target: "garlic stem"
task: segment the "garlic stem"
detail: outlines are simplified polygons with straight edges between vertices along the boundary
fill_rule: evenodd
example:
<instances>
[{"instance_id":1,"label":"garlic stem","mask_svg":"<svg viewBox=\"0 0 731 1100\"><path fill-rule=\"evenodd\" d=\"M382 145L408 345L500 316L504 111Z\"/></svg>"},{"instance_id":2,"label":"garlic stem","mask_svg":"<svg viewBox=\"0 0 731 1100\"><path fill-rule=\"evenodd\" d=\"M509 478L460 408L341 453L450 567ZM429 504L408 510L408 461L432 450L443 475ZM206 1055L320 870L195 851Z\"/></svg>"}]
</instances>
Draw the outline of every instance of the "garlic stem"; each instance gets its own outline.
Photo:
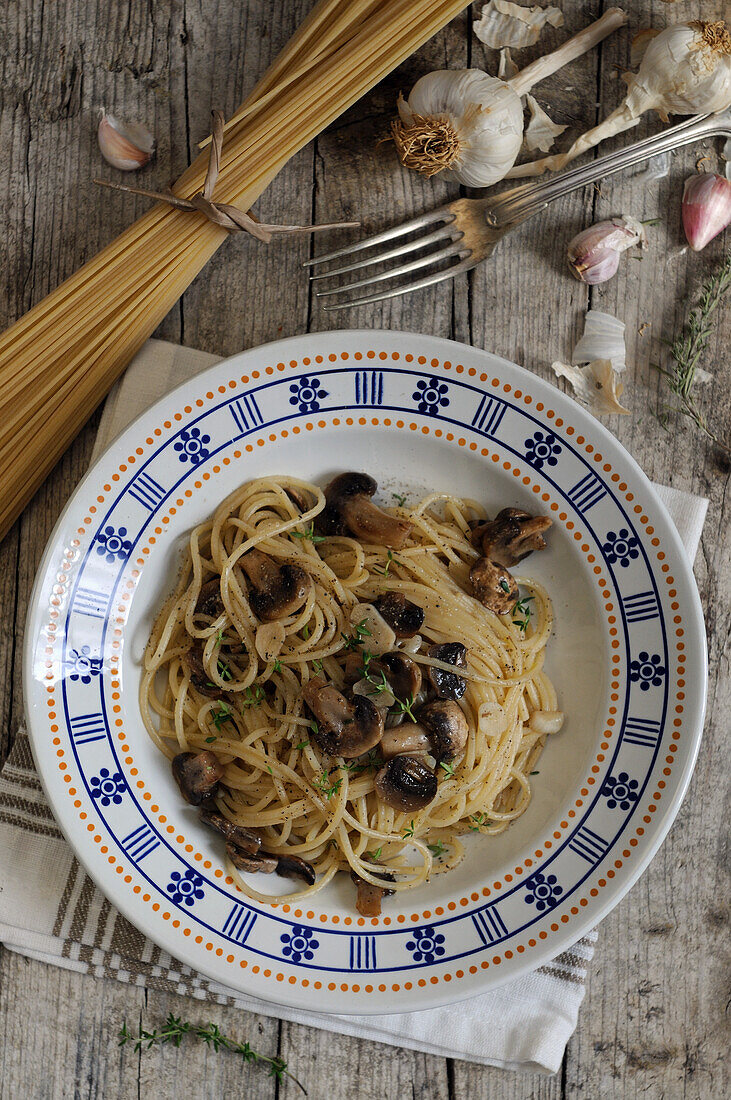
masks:
<instances>
[{"instance_id":1,"label":"garlic stem","mask_svg":"<svg viewBox=\"0 0 731 1100\"><path fill-rule=\"evenodd\" d=\"M611 8L600 18L569 39L554 51L539 58L506 82L520 97L530 91L536 83L545 79L572 61L586 53L616 29L626 24L628 20L627 14L621 8Z\"/></svg>"},{"instance_id":2,"label":"garlic stem","mask_svg":"<svg viewBox=\"0 0 731 1100\"><path fill-rule=\"evenodd\" d=\"M520 178L540 175L544 172L558 169L598 144L603 140L637 126L641 120L640 116L635 116L624 103L597 126L581 135L565 153L555 154L530 162L515 166L508 171L505 178Z\"/></svg>"}]
</instances>

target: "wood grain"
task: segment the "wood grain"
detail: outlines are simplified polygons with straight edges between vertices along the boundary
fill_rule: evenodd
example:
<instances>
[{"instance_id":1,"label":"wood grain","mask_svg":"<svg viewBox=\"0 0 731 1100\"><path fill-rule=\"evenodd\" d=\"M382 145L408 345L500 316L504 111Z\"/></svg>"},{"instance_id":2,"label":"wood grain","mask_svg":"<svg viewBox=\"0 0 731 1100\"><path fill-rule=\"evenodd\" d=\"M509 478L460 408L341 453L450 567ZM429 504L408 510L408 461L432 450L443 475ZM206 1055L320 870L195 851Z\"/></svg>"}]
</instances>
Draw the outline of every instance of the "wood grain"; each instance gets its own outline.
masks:
<instances>
[{"instance_id":1,"label":"wood grain","mask_svg":"<svg viewBox=\"0 0 731 1100\"><path fill-rule=\"evenodd\" d=\"M728 879L724 853L728 815L723 781L731 690L728 625L731 620L729 462L691 426L672 417L666 434L655 418L668 399L653 363L663 363L663 345L728 242L719 237L700 255L682 251L678 193L700 150L676 154L668 179L646 184L636 172L571 196L509 240L484 268L421 294L339 315L326 315L312 299L299 265L312 249L327 250L328 240L276 242L268 249L240 238L228 241L157 333L221 355L307 330L366 326L422 331L476 343L550 378L550 362L571 352L589 303L617 314L627 324L628 400L635 416L606 422L652 478L710 497L711 504L695 571L707 616L711 674L706 732L690 792L665 845L639 883L603 923L584 1005L560 1075L545 1079L450 1061L74 974L0 950L0 1100L154 1097L247 1095L248 1100L301 1096L292 1083L279 1086L262 1071L191 1043L138 1055L115 1044L122 1018L154 1027L171 1011L197 1022L215 1021L221 1028L285 1058L316 1100L345 1096L430 1100L720 1099L728 1095ZM151 125L159 140L158 154L140 178L161 187L182 170L206 130L210 106L231 110L308 9L308 0L166 0L144 5L125 0L79 0L75 5L12 0L0 8L0 142L8 169L0 176L3 262L0 266L0 326L13 321L145 209L144 200L96 190L89 180L101 170L94 133L101 105ZM262 217L295 220L361 217L368 232L438 204L454 194L453 186L402 172L385 137L396 94L429 68L474 64L496 71L496 57L470 37L467 16L455 22L292 161L258 204ZM86 427L0 547L0 760L21 720L20 660L26 608L38 560L55 519L88 462L96 426ZM629 34L622 32L536 90L556 121L570 123L567 140L612 108L622 94L617 68L627 67ZM564 273L565 244L592 219L624 212L662 221L650 230L650 249L641 259L625 256L618 278L590 292ZM706 360L715 377L702 392L713 428L728 435L731 310L725 309ZM722 16L723 0L635 1L627 5L633 29L689 18ZM565 0L566 30L549 30L538 45L518 55L522 65L600 14L606 4ZM637 136L658 125L648 118Z\"/></svg>"}]
</instances>

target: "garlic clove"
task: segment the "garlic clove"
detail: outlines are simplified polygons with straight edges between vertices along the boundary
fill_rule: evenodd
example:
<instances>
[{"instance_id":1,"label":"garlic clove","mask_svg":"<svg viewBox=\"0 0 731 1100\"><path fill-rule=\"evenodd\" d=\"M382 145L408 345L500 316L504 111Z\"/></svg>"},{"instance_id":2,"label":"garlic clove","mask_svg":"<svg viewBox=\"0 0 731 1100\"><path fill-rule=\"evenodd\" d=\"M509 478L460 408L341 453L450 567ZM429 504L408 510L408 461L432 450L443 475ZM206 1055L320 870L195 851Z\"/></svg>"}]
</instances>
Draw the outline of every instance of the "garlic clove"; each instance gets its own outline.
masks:
<instances>
[{"instance_id":1,"label":"garlic clove","mask_svg":"<svg viewBox=\"0 0 731 1100\"><path fill-rule=\"evenodd\" d=\"M537 6L528 8L507 0L490 0L483 6L480 19L473 23L473 29L477 37L490 48L499 49L505 47L523 48L535 44L547 22L558 28L564 24L564 17L559 7L549 6L544 8Z\"/></svg>"},{"instance_id":2,"label":"garlic clove","mask_svg":"<svg viewBox=\"0 0 731 1100\"><path fill-rule=\"evenodd\" d=\"M639 243L643 248L647 242L644 227L629 215L599 222L576 235L569 244L567 254L570 268L575 277L586 284L593 285L605 282L616 274L619 264L619 253Z\"/></svg>"},{"instance_id":3,"label":"garlic clove","mask_svg":"<svg viewBox=\"0 0 731 1100\"><path fill-rule=\"evenodd\" d=\"M140 123L127 123L113 115L103 111L97 133L99 148L105 160L114 167L123 171L133 171L144 167L151 159L155 150L155 140L151 133Z\"/></svg>"},{"instance_id":4,"label":"garlic clove","mask_svg":"<svg viewBox=\"0 0 731 1100\"><path fill-rule=\"evenodd\" d=\"M693 250L700 251L731 223L731 181L714 173L692 175L685 183L681 209L683 227L688 242Z\"/></svg>"},{"instance_id":5,"label":"garlic clove","mask_svg":"<svg viewBox=\"0 0 731 1100\"><path fill-rule=\"evenodd\" d=\"M608 359L600 359L589 363L584 366L577 366L556 361L551 366L557 377L567 379L570 383L577 399L583 404L596 416L613 414L628 415L631 411L622 405L619 400L623 392L624 384Z\"/></svg>"}]
</instances>

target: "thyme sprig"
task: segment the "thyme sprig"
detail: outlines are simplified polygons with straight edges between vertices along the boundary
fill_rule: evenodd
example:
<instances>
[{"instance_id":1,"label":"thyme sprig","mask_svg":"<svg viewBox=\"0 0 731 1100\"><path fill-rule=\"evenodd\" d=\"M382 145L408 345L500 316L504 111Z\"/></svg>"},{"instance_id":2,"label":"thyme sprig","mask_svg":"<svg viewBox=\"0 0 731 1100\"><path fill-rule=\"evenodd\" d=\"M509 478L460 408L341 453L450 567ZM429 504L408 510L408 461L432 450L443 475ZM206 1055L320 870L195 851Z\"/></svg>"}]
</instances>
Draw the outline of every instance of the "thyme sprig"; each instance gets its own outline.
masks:
<instances>
[{"instance_id":1,"label":"thyme sprig","mask_svg":"<svg viewBox=\"0 0 731 1100\"><path fill-rule=\"evenodd\" d=\"M355 650L359 646L363 644L363 638L372 636L367 624L367 619L364 618L354 626L354 635L341 634L344 641L344 648L348 650Z\"/></svg>"},{"instance_id":2,"label":"thyme sprig","mask_svg":"<svg viewBox=\"0 0 731 1100\"><path fill-rule=\"evenodd\" d=\"M303 532L291 530L290 533L291 537L311 542L313 544L318 544L324 541L327 536L317 535L314 528L314 523L310 523L310 526Z\"/></svg>"},{"instance_id":3,"label":"thyme sprig","mask_svg":"<svg viewBox=\"0 0 731 1100\"><path fill-rule=\"evenodd\" d=\"M709 427L705 417L699 408L693 392L699 363L708 345L713 330L714 316L724 295L731 287L731 250L728 251L720 266L702 288L698 303L690 312L681 333L668 347L672 363L669 369L657 366L658 370L667 378L669 388L678 399L678 404L663 409L659 416L661 424L666 428L670 413L676 411L689 418L710 439L725 451L729 451L729 444L718 439Z\"/></svg>"},{"instance_id":4,"label":"thyme sprig","mask_svg":"<svg viewBox=\"0 0 731 1100\"><path fill-rule=\"evenodd\" d=\"M512 619L512 623L518 627L524 635L530 622L531 612L530 602L534 600L534 596L525 596L518 600L513 609L513 614L519 616Z\"/></svg>"},{"instance_id":5,"label":"thyme sprig","mask_svg":"<svg viewBox=\"0 0 731 1100\"><path fill-rule=\"evenodd\" d=\"M190 1035L204 1042L216 1052L223 1049L241 1055L246 1063L258 1063L268 1066L270 1076L281 1082L286 1075L307 1095L306 1089L298 1079L288 1071L286 1062L277 1056L267 1056L252 1048L248 1042L239 1042L222 1033L217 1025L212 1023L202 1026L186 1021L170 1013L162 1027L149 1030L142 1028L135 1034L129 1031L125 1020L119 1032L119 1047L132 1043L135 1052L150 1050L153 1046L171 1043L179 1048L184 1037Z\"/></svg>"}]
</instances>

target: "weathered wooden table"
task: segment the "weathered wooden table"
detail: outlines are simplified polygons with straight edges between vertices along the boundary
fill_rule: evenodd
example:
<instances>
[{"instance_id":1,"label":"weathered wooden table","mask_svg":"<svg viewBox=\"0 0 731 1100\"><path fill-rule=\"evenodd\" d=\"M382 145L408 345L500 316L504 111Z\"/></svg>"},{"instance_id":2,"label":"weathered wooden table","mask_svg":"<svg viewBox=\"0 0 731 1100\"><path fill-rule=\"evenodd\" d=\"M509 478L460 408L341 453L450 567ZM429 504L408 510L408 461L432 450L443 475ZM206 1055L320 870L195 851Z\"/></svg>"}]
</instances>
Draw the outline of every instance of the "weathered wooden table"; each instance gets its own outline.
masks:
<instances>
[{"instance_id":1,"label":"weathered wooden table","mask_svg":"<svg viewBox=\"0 0 731 1100\"><path fill-rule=\"evenodd\" d=\"M665 845L638 884L602 925L587 997L561 1073L554 1078L527 1077L364 1042L62 971L0 950L0 1097L12 1100L246 1095L250 1100L299 1095L292 1084L278 1085L263 1072L193 1044L136 1055L115 1043L120 1021L160 1023L169 1010L199 1022L214 1019L223 1029L284 1057L314 1099L424 1097L430 1100L576 1097L719 1098L728 1096L725 953L729 944L728 880L724 877L723 842L728 820L723 779L731 700L728 641L730 582L729 461L692 426L672 416L665 432L656 419L668 396L653 363L663 358L661 339L670 335L725 248L720 237L700 255L682 251L679 204L682 181L703 153L711 170L720 165L711 146L676 155L668 178L647 183L636 173L575 194L526 227L484 267L455 283L335 318L342 325L422 331L474 343L550 378L550 361L565 357L579 335L588 303L619 315L627 323L628 394L634 416L607 422L652 479L709 496L711 505L695 570L708 622L711 676L707 728L691 789ZM1 264L0 325L9 324L146 209L146 202L93 187L94 174L115 175L100 162L94 134L101 106L151 125L159 141L157 156L142 177L148 186L163 186L184 168L207 128L211 105L230 113L308 9L309 0L156 0L81 0L72 4L9 0L0 6L0 147L3 151L0 202L6 260ZM297 222L360 218L370 230L438 204L456 189L401 171L385 137L397 92L431 67L496 66L471 36L466 14L296 157L272 185L257 209L266 220ZM227 243L160 328L158 335L224 355L284 336L336 327L313 300L300 265L312 245L305 238L266 246L237 237ZM26 608L37 563L56 518L88 462L97 423L92 419L0 547L0 760L4 759L22 717L21 662ZM629 58L626 31L539 88L538 97L558 120L571 123L570 137L616 104ZM619 277L592 291L571 279L564 265L565 244L576 231L596 218L625 212L643 219L658 217L648 254L625 256ZM727 309L712 339L706 364L715 374L701 394L713 428L728 437L731 310ZM682 0L671 7L653 0L628 0L632 28L723 14L724 0ZM567 0L562 6L571 31L601 14L600 0ZM545 34L540 50L566 36L564 30ZM521 63L538 55L535 47L519 55Z\"/></svg>"}]
</instances>

